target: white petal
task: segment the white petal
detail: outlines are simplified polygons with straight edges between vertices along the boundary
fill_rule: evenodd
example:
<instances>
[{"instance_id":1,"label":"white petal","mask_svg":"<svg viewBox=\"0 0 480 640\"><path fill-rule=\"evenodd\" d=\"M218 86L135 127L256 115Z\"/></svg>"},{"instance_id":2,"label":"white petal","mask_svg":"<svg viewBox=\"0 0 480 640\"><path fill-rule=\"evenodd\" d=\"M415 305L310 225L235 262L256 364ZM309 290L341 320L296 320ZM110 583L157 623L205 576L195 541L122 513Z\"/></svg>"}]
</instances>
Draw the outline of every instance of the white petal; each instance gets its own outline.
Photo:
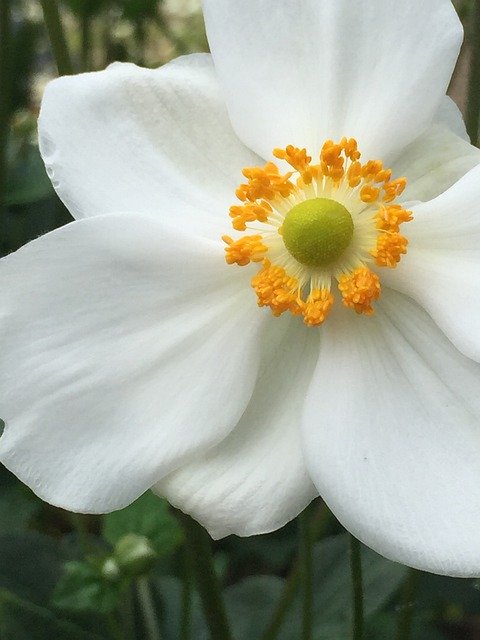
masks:
<instances>
[{"instance_id":1,"label":"white petal","mask_svg":"<svg viewBox=\"0 0 480 640\"><path fill-rule=\"evenodd\" d=\"M365 3L346 0L204 0L206 26L213 57L225 94L232 123L240 138L252 149L267 158L274 147L290 144L306 147L315 154L326 139L355 136L366 156L386 160L391 152L397 151L417 137L430 123L445 94L462 39L462 28L450 0L371 0Z\"/></svg>"},{"instance_id":2,"label":"white petal","mask_svg":"<svg viewBox=\"0 0 480 640\"><path fill-rule=\"evenodd\" d=\"M43 499L73 511L100 512L123 507L197 451L219 443L237 423L251 397L258 365L258 331L265 317L256 307L247 279L233 278L223 259L220 243L186 237L145 215L114 214L81 220L40 238L0 262L2 357L0 371L0 415L7 423L0 444L0 460Z\"/></svg>"},{"instance_id":3,"label":"white petal","mask_svg":"<svg viewBox=\"0 0 480 640\"><path fill-rule=\"evenodd\" d=\"M263 345L263 368L250 404L233 432L215 448L176 471L157 485L155 490L176 506L189 513L206 527L215 539L232 533L244 536L266 533L279 528L297 515L317 494L307 473L300 443L300 416L306 392L318 355L318 332L309 330L295 319L276 319L272 324L268 343Z\"/></svg>"},{"instance_id":4,"label":"white petal","mask_svg":"<svg viewBox=\"0 0 480 640\"><path fill-rule=\"evenodd\" d=\"M304 426L305 449L308 468L319 491L342 524L367 545L390 559L431 572L456 576L480 575L480 537L478 533L480 518L480 394L480 366L460 354L416 303L397 293L385 292L376 315L369 319L344 312L326 323L318 364L307 399Z\"/></svg>"},{"instance_id":5,"label":"white petal","mask_svg":"<svg viewBox=\"0 0 480 640\"><path fill-rule=\"evenodd\" d=\"M471 171L438 198L413 207L414 220L408 224L405 233L409 240L408 252L395 270L382 269L382 281L392 287L409 295L419 302L430 314L440 327L463 353L480 362L480 165Z\"/></svg>"},{"instance_id":6,"label":"white petal","mask_svg":"<svg viewBox=\"0 0 480 640\"><path fill-rule=\"evenodd\" d=\"M435 116L434 121L437 124L445 126L458 136L468 142L470 141L463 116L459 108L452 98L446 95L442 101L441 100L440 106Z\"/></svg>"},{"instance_id":7,"label":"white petal","mask_svg":"<svg viewBox=\"0 0 480 640\"><path fill-rule=\"evenodd\" d=\"M236 201L235 190L242 178L242 167L260 164L258 158L243 146L234 133L221 97L210 56L200 54L181 58L157 70L142 69L131 64L114 64L104 71L60 78L47 85L39 121L39 130L41 151L55 188L75 218L122 211L130 211L165 216L171 200L184 204L179 217L169 221L183 226L187 224L199 233L212 232L221 233L228 215L228 206Z\"/></svg>"},{"instance_id":8,"label":"white petal","mask_svg":"<svg viewBox=\"0 0 480 640\"><path fill-rule=\"evenodd\" d=\"M405 202L414 201L425 201L433 199L450 187L474 167L480 163L480 150L463 139L444 126L436 124L431 127L423 134L403 150L397 161L393 163L392 168L395 177L405 176L408 180L407 187L402 197Z\"/></svg>"}]
</instances>

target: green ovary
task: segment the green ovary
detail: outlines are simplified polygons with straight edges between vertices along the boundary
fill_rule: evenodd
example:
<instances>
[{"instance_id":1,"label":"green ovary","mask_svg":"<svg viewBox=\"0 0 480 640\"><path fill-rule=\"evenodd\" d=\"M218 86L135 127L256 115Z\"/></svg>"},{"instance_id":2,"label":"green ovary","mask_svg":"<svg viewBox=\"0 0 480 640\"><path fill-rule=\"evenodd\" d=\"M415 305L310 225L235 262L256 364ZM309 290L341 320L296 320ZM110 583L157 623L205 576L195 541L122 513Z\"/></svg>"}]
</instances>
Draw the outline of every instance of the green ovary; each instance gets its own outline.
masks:
<instances>
[{"instance_id":1,"label":"green ovary","mask_svg":"<svg viewBox=\"0 0 480 640\"><path fill-rule=\"evenodd\" d=\"M314 198L301 203L293 207L286 216L282 228L282 233L285 246L291 255L301 264L312 267L323 267L333 263L339 258L347 248L352 240L354 228L352 217L346 208L336 201L325 198Z\"/></svg>"}]
</instances>

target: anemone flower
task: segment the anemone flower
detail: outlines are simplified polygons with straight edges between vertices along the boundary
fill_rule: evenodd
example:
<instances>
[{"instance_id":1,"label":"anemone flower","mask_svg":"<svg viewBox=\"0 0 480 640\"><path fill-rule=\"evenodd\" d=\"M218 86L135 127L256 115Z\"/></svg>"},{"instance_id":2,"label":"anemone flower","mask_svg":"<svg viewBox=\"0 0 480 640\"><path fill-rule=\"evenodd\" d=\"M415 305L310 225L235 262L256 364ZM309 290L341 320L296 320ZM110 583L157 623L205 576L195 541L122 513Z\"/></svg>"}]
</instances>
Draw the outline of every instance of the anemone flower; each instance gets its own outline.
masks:
<instances>
[{"instance_id":1,"label":"anemone flower","mask_svg":"<svg viewBox=\"0 0 480 640\"><path fill-rule=\"evenodd\" d=\"M480 572L480 212L480 152L468 143L459 111L445 94L462 38L461 26L450 0L241 0L205 0L204 7L211 54L184 56L154 71L116 63L104 71L57 79L46 88L39 123L41 151L53 185L76 221L26 245L0 262L2 354L0 372L0 414L7 424L0 443L2 462L46 501L73 511L98 513L123 508L150 487L201 522L213 536L260 534L280 528L320 494L344 526L375 551L411 566L452 575L474 575Z\"/></svg>"}]
</instances>

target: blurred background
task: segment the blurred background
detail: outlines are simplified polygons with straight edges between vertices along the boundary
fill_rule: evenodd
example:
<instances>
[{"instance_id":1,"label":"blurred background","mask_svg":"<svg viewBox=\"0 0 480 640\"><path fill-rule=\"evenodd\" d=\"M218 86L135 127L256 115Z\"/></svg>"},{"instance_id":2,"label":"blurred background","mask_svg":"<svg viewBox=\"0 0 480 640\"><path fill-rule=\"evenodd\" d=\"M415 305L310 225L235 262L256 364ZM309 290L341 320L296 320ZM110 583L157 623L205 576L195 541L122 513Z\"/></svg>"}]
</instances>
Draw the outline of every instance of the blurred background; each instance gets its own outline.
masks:
<instances>
[{"instance_id":1,"label":"blurred background","mask_svg":"<svg viewBox=\"0 0 480 640\"><path fill-rule=\"evenodd\" d=\"M192 577L192 548L186 543L182 519L163 501L148 493L125 510L102 517L73 515L43 503L0 466L0 640L198 640L210 638ZM37 148L36 120L44 87L49 80L64 73L102 69L115 59L154 68L181 54L208 50L199 0L64 0L55 4L49 0L0 0L0 255L7 254L32 239L72 220L50 185ZM306 522L313 547L313 639L318 640L346 640L351 637L351 586L347 535L319 499L310 506L306 515L274 534L241 539L233 536L211 545L215 570L223 588L225 604L235 640L301 640L302 572L298 558L300 531ZM365 640L480 640L480 581L443 578L405 569L362 547L367 632ZM467 35L449 92L464 113L472 141L478 142L480 99L480 8L475 0L455 2ZM49 42L47 25L52 28L50 11L58 8L68 53L57 68ZM204 536L205 549L212 543Z\"/></svg>"}]
</instances>

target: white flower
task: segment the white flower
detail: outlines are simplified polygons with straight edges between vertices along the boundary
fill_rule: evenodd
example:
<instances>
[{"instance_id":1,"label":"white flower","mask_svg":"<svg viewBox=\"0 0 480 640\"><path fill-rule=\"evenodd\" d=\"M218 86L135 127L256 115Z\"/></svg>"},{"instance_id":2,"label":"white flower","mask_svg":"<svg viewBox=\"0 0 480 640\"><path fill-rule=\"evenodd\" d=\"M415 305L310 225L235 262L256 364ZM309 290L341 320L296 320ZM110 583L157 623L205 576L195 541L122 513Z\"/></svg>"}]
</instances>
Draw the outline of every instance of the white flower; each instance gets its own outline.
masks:
<instances>
[{"instance_id":1,"label":"white flower","mask_svg":"<svg viewBox=\"0 0 480 640\"><path fill-rule=\"evenodd\" d=\"M41 149L53 184L77 221L40 238L0 262L2 354L0 364L0 415L7 421L0 443L1 461L46 501L76 511L101 512L121 508L151 487L203 523L216 538L234 532L243 536L274 530L298 514L318 492L349 531L387 557L440 574L476 575L480 570L480 152L467 142L457 107L444 95L462 38L461 27L449 0L205 0L205 14L214 63L208 54L183 57L156 71L118 63L103 72L58 79L47 87L40 119ZM326 140L347 138L311 181L292 174L286 193L279 197L279 181L270 176L270 205L261 205L266 186L255 192L254 178L238 193L252 204L273 208L263 222L252 222L259 237L255 251L231 235L229 208L234 202L243 167L262 167L267 160L289 168L271 150L289 145L307 149L315 164ZM307 264L312 250L301 254L309 235L297 228L284 232L289 208L310 197L342 200L353 225L334 239L333 258ZM398 233L392 211L386 215L385 192L391 174L377 174L390 166L400 181L393 195L406 223L402 234L409 241L397 250L388 241L385 264L403 258L398 268L381 267L377 253L381 234ZM330 178L328 172L355 163L354 137L363 156L383 162L371 180L377 179L378 192L362 200L361 186L341 172ZM257 286L261 309L250 284L262 265L230 266L225 261L286 260L281 264L291 288ZM275 152L294 162L302 174L308 169L293 149ZM363 267L369 280L364 290L351 273ZM336 279L346 278L343 306ZM282 243L301 246L295 257ZM384 229L376 213L387 216Z\"/></svg>"}]
</instances>

